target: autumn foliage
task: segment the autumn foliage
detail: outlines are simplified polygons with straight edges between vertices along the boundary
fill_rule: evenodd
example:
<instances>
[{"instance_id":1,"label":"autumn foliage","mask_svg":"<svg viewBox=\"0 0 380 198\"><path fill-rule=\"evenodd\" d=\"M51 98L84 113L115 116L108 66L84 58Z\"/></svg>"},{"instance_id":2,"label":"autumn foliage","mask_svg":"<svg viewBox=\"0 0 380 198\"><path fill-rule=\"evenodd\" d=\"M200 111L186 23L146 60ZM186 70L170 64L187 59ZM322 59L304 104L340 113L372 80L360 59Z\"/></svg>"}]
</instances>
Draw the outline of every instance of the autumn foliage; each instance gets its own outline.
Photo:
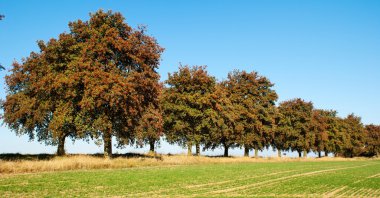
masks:
<instances>
[{"instance_id":1,"label":"autumn foliage","mask_svg":"<svg viewBox=\"0 0 380 198\"><path fill-rule=\"evenodd\" d=\"M168 86L165 90L162 102L165 120L165 134L170 143L177 143L183 146L187 146L189 156L191 153L192 144L196 146L196 154L200 156L200 145L205 143L208 135L213 128L208 119L209 114L212 110L211 98L215 88L216 79L208 74L204 66L195 66L191 67L185 66L180 66L179 71L169 75L166 82Z\"/></svg>"},{"instance_id":2,"label":"autumn foliage","mask_svg":"<svg viewBox=\"0 0 380 198\"><path fill-rule=\"evenodd\" d=\"M283 101L276 106L278 97L273 84L268 78L257 73L237 70L230 72L225 80L219 81L207 72L207 66L180 66L178 70L170 74L164 83L159 82L160 77L157 71L163 49L153 37L147 35L145 26L141 26L136 29L129 26L121 14L99 10L91 15L88 21L77 20L69 23L69 31L47 41L38 41L39 52L33 52L20 62L14 62L9 74L6 78L7 95L1 106L4 111L3 118L8 127L18 135L27 135L31 138L50 145L57 145L57 155L65 155L64 143L67 138L103 141L105 157L112 157L113 138L118 146L131 145L142 146L149 145L152 153L162 137L170 143L188 148L188 154L192 156L192 146L196 148L196 155L200 155L201 149L207 150L222 147L226 157L230 148L244 148L244 155L249 156L249 150L255 150L255 157L258 157L258 151L269 148L276 149L280 158L282 151L295 151L306 157L308 152L317 152L319 157L330 153L345 157L380 155L380 126L372 125L364 126L358 116L351 114L341 119L334 110L315 109L313 103L299 98Z\"/></svg>"},{"instance_id":3,"label":"autumn foliage","mask_svg":"<svg viewBox=\"0 0 380 198\"><path fill-rule=\"evenodd\" d=\"M101 10L91 15L90 20L84 22L79 20L69 24L70 32L61 34L58 39L52 39L46 44L39 42L40 53L33 53L21 63L14 63L11 75L7 76L8 96L3 106L4 112L4 121L19 134L28 134L32 139L35 135L42 141L56 142L69 135L75 138L103 138L105 156L112 156L112 137L116 136L121 144L135 141L135 128L148 107L157 107L161 86L158 81L160 77L156 71L159 64L160 56L163 50L152 37L145 35L145 28L133 29L125 23L121 13L103 12Z\"/></svg>"}]
</instances>

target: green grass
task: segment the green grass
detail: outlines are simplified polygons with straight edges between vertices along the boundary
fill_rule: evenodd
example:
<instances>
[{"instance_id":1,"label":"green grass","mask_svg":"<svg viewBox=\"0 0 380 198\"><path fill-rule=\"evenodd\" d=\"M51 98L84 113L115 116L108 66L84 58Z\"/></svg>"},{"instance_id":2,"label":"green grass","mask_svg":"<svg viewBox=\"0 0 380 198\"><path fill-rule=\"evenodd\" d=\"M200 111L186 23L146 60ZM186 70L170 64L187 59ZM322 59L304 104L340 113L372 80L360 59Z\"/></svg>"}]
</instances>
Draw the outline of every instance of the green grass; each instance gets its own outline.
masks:
<instances>
[{"instance_id":1,"label":"green grass","mask_svg":"<svg viewBox=\"0 0 380 198\"><path fill-rule=\"evenodd\" d=\"M357 161L282 162L252 163L208 164L199 165L148 167L112 170L68 171L32 174L6 175L0 176L0 197L108 197L112 196L133 197L252 197L333 197L341 196L364 197L380 197L380 160L362 160Z\"/></svg>"}]
</instances>

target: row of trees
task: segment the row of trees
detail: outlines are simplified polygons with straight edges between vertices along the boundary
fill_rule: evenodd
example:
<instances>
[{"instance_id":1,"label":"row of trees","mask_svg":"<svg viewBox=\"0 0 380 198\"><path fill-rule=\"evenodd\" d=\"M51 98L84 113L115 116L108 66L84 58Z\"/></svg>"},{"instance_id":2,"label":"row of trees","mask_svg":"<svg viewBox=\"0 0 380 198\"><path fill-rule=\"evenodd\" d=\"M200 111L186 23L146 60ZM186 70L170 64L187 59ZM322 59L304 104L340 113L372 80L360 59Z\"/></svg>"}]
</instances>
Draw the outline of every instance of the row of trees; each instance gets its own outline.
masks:
<instances>
[{"instance_id":1,"label":"row of trees","mask_svg":"<svg viewBox=\"0 0 380 198\"><path fill-rule=\"evenodd\" d=\"M345 156L367 155L372 156L379 153L380 127L373 125L363 126L358 116L350 115L344 119L337 117L335 111L314 109L312 103L297 99L286 101L276 106L277 95L270 80L255 72L237 71L230 72L226 80L219 82L207 73L205 66L180 66L178 71L170 74L164 84L159 82L158 67L163 49L153 37L146 35L144 26L134 29L127 25L120 13L105 12L101 10L91 15L89 22L79 20L69 24L70 32L60 34L58 39L52 39L47 42L39 41L40 53L33 52L20 63L14 62L10 75L6 76L7 94L6 100L2 102L3 120L18 135L27 134L32 139L58 146L57 155L65 154L64 144L66 139L103 140L105 157L112 157L112 137L116 137L117 146L132 145L142 146L148 144L152 152L162 135L168 142L188 148L188 153L192 154L191 147L195 145L197 155L200 155L202 145L204 150L224 147L226 157L230 148L244 147L244 156L248 156L250 150L254 149L256 157L259 150L271 147L278 150L280 156L282 151L288 150L306 153L310 151L330 153Z\"/></svg>"},{"instance_id":2,"label":"row of trees","mask_svg":"<svg viewBox=\"0 0 380 198\"><path fill-rule=\"evenodd\" d=\"M314 109L313 104L298 98L283 102L276 106L277 95L273 89L273 84L266 78L257 74L256 72L234 71L229 74L226 80L218 82L208 74L204 67L195 66L191 67L179 67L179 72L170 73L167 81L168 87L164 89L162 104L163 109L165 134L168 141L172 143L177 143L183 146L187 145L191 155L191 145L196 144L196 155L200 154L200 145L204 145L204 149L214 149L218 147L224 147L224 156L228 156L228 148L244 147L244 156L248 156L249 150L254 149L256 158L259 151L271 147L279 151L277 156L281 157L281 151L298 151L300 158L303 151L305 157L309 151L317 152L320 158L322 153L333 153L340 156L351 157L360 155L373 156L379 154L380 138L380 126L370 125L364 126L361 122L361 118L352 114L344 118L337 117L337 111L329 110Z\"/></svg>"}]
</instances>

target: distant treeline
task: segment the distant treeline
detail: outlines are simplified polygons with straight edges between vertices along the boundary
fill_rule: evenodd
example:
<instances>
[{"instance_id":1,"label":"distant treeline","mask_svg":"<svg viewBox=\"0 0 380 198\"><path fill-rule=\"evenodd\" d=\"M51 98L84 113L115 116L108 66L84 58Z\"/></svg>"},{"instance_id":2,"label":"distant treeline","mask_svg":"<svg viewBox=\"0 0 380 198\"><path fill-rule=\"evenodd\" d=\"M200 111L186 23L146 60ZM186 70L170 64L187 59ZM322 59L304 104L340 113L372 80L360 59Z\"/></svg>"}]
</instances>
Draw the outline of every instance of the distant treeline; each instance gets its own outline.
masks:
<instances>
[{"instance_id":1,"label":"distant treeline","mask_svg":"<svg viewBox=\"0 0 380 198\"><path fill-rule=\"evenodd\" d=\"M69 24L70 31L60 34L57 39L51 39L47 42L38 41L40 52L33 52L20 63L14 62L10 74L6 76L7 98L0 104L4 112L2 117L7 126L18 135L29 135L30 139L36 139L49 145L58 145L57 155L65 155L64 145L66 138L97 141L103 140L105 157L112 157L112 137L116 137L118 147L129 145L143 146L149 144L151 152L159 142L160 137L164 136L169 143L181 145L188 148L188 155L192 154L191 147L195 145L196 155L200 155L201 147L205 150L223 147L227 157L229 148L244 147L244 155L248 156L250 150L254 150L257 158L258 151L271 147L277 150L280 157L282 151L297 151L300 155L312 151L318 153L320 157L322 152L346 157L378 155L380 150L380 126L372 125L363 126L361 118L353 114L341 119L334 110L314 109L313 104L298 98L276 104L278 97L269 79L256 73L236 70L229 73L226 80L220 81L207 73L205 66L180 66L178 71L170 74L164 83L159 82L158 67L163 49L153 37L147 35L145 26L134 29L125 23L122 14L99 10L87 21L78 20Z\"/></svg>"}]
</instances>

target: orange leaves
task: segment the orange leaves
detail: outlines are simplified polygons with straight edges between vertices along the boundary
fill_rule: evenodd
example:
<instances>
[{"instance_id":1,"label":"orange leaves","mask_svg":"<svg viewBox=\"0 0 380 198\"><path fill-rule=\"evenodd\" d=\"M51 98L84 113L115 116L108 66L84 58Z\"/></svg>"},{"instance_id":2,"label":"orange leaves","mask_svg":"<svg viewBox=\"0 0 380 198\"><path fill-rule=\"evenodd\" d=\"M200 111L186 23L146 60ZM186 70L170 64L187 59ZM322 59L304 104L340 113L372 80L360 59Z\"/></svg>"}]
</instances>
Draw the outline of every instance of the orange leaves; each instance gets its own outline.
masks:
<instances>
[{"instance_id":1,"label":"orange leaves","mask_svg":"<svg viewBox=\"0 0 380 198\"><path fill-rule=\"evenodd\" d=\"M84 89L81 105L88 107L83 110L90 120L98 120L100 116L112 123L106 131L111 130L122 139L125 138L133 138L133 136L127 128L135 127L144 111L151 105L158 107L158 96L160 91L159 78L155 70L158 66L160 55L162 51L155 51L149 50L151 54L147 55L145 51L147 48L160 49L157 43L146 44L144 39L151 38L143 34L139 37L134 36L138 30L134 30L127 25L120 13L104 12L101 10L91 15L90 21L86 23L79 21L70 24L74 37L81 42L84 50L80 59L81 64L78 65L82 74ZM86 123L96 131L105 131L90 123Z\"/></svg>"},{"instance_id":2,"label":"orange leaves","mask_svg":"<svg viewBox=\"0 0 380 198\"><path fill-rule=\"evenodd\" d=\"M147 143L151 140L155 140L153 141L159 140L160 137L163 133L163 122L162 113L159 108L155 107L151 104L143 113L141 118L136 128L135 128L137 139L138 139L146 143Z\"/></svg>"},{"instance_id":3,"label":"orange leaves","mask_svg":"<svg viewBox=\"0 0 380 198\"><path fill-rule=\"evenodd\" d=\"M84 22L80 20L69 23L70 32L60 34L58 39L51 39L46 44L39 40L40 53L33 53L21 63L14 63L11 75L6 77L8 92L7 100L4 104L5 120L14 130L25 130L29 132L36 131L38 137L66 137L66 133L75 134L79 131L81 139L87 135L98 137L100 132L110 135L110 131L114 134L129 138L133 138L134 134L127 134L128 128L134 127L147 107L158 107L158 98L162 87L158 82L159 76L155 70L158 66L161 54L163 50L152 37L145 35L144 31L133 29L124 22L124 17L119 13L105 12L101 10L92 14L90 20Z\"/></svg>"}]
</instances>

